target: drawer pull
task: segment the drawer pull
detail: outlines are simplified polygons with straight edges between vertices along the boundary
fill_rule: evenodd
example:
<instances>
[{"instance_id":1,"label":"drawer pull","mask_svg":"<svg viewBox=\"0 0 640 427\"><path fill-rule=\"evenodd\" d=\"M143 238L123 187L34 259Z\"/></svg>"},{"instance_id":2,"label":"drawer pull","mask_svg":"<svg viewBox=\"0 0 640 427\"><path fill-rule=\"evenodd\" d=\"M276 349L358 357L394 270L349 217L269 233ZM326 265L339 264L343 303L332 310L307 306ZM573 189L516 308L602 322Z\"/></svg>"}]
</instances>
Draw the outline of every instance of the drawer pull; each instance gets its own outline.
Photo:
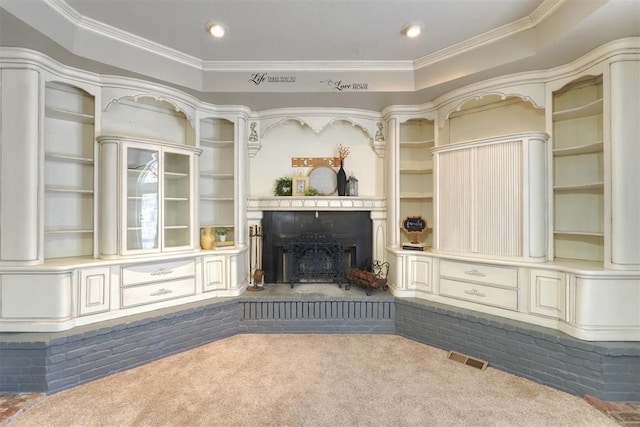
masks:
<instances>
[{"instance_id":1,"label":"drawer pull","mask_svg":"<svg viewBox=\"0 0 640 427\"><path fill-rule=\"evenodd\" d=\"M160 268L160 269L154 272L151 272L150 275L154 276L170 274L173 273L173 270L162 268Z\"/></svg>"},{"instance_id":2,"label":"drawer pull","mask_svg":"<svg viewBox=\"0 0 640 427\"><path fill-rule=\"evenodd\" d=\"M472 290L464 290L464 293L470 295L477 297L482 297L482 298L486 297L486 294L482 293L475 289L470 289Z\"/></svg>"},{"instance_id":3,"label":"drawer pull","mask_svg":"<svg viewBox=\"0 0 640 427\"><path fill-rule=\"evenodd\" d=\"M486 277L486 275L475 269L471 269L473 270L468 270L464 272L467 275L475 276L480 277Z\"/></svg>"},{"instance_id":4,"label":"drawer pull","mask_svg":"<svg viewBox=\"0 0 640 427\"><path fill-rule=\"evenodd\" d=\"M172 293L173 291L169 289L162 288L158 290L151 293L150 292L150 296L160 296Z\"/></svg>"}]
</instances>

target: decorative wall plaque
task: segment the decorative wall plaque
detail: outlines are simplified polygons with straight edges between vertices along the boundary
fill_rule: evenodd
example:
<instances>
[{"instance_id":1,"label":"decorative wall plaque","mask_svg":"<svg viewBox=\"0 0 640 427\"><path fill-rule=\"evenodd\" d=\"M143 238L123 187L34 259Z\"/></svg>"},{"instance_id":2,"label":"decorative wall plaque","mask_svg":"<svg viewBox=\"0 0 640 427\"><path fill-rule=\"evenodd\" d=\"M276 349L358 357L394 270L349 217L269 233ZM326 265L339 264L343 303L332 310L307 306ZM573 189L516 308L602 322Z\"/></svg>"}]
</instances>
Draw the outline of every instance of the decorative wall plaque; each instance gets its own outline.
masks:
<instances>
[{"instance_id":1,"label":"decorative wall plaque","mask_svg":"<svg viewBox=\"0 0 640 427\"><path fill-rule=\"evenodd\" d=\"M336 168L340 166L340 157L332 157L312 158L308 157L304 158L294 157L291 160L291 167L316 167L321 166L336 167Z\"/></svg>"}]
</instances>

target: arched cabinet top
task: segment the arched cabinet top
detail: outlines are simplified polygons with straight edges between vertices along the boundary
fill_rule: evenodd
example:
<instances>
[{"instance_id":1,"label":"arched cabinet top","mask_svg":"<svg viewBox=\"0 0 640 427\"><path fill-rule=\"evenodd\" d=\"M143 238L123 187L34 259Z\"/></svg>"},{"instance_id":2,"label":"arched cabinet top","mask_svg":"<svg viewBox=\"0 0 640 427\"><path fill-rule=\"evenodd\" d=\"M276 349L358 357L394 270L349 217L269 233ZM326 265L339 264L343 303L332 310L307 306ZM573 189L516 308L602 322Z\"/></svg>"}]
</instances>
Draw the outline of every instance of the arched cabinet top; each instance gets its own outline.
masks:
<instances>
[{"instance_id":1,"label":"arched cabinet top","mask_svg":"<svg viewBox=\"0 0 640 427\"><path fill-rule=\"evenodd\" d=\"M109 97L105 97L104 102L103 112L108 112L114 105L128 103L133 103L146 104L152 106L156 106L180 113L182 113L190 124L192 128L195 128L194 114L195 110L169 97L161 95L149 93L137 93L139 94L117 96Z\"/></svg>"},{"instance_id":2,"label":"arched cabinet top","mask_svg":"<svg viewBox=\"0 0 640 427\"><path fill-rule=\"evenodd\" d=\"M259 149L261 139L273 129L280 126L292 123L309 127L314 133L318 134L328 127L340 123L348 123L360 129L371 140L371 147L379 157L384 157L385 139L384 125L380 112L330 108L332 109L286 109L270 110L254 113L249 120L251 128L257 131L258 139L250 139L249 143L255 146L253 151L254 155Z\"/></svg>"},{"instance_id":3,"label":"arched cabinet top","mask_svg":"<svg viewBox=\"0 0 640 427\"><path fill-rule=\"evenodd\" d=\"M530 103L535 109L541 109L545 108L545 85L541 83L529 88L528 93L512 91L507 89L483 91L458 97L441 105L439 109L439 127L442 128L451 115L464 109L471 108L511 99L520 99L524 102Z\"/></svg>"}]
</instances>

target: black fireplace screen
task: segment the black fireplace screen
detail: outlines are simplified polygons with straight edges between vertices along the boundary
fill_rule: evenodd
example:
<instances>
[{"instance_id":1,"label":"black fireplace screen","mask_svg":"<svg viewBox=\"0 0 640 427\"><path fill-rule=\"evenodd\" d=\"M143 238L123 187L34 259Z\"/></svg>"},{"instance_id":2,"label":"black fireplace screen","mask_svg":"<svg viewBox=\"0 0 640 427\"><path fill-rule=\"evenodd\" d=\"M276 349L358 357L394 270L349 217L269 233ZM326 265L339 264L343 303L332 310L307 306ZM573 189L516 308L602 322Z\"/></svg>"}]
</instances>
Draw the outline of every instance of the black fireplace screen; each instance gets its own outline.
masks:
<instances>
[{"instance_id":1,"label":"black fireplace screen","mask_svg":"<svg viewBox=\"0 0 640 427\"><path fill-rule=\"evenodd\" d=\"M264 248L263 263L265 283L291 283L291 276L293 272L295 282L336 282L334 273L328 273L328 266L339 266L343 268L342 275L348 267L366 268L371 264L372 254L372 221L368 211L265 211L262 218ZM289 243L294 242L302 236L310 236L310 234L317 238L321 236L330 236L336 244L342 245L342 252L321 250L316 254L304 250L302 255L310 258L316 257L316 261L303 260L292 265ZM328 239L324 237L319 239L327 246ZM311 278L311 272L319 275Z\"/></svg>"},{"instance_id":2,"label":"black fireplace screen","mask_svg":"<svg viewBox=\"0 0 640 427\"><path fill-rule=\"evenodd\" d=\"M288 243L288 267L289 281L293 289L294 284L302 281L325 282L335 282L341 285L344 274L344 268L343 261L344 249L343 244L339 242L328 233L321 233L305 232L296 237L294 240Z\"/></svg>"}]
</instances>

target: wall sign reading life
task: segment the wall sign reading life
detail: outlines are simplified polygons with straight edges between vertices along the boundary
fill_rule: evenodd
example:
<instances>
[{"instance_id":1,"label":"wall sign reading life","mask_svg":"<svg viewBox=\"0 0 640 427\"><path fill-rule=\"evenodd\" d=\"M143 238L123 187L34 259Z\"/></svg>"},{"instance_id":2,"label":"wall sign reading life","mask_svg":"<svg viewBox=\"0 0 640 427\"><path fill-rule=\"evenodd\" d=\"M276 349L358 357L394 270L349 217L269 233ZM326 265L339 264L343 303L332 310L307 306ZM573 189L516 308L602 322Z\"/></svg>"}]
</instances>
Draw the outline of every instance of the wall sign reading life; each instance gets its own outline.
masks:
<instances>
[{"instance_id":1,"label":"wall sign reading life","mask_svg":"<svg viewBox=\"0 0 640 427\"><path fill-rule=\"evenodd\" d=\"M263 83L296 83L296 77L288 75L286 76L272 76L265 72L263 73L252 73L250 76L249 81L258 86Z\"/></svg>"}]
</instances>

